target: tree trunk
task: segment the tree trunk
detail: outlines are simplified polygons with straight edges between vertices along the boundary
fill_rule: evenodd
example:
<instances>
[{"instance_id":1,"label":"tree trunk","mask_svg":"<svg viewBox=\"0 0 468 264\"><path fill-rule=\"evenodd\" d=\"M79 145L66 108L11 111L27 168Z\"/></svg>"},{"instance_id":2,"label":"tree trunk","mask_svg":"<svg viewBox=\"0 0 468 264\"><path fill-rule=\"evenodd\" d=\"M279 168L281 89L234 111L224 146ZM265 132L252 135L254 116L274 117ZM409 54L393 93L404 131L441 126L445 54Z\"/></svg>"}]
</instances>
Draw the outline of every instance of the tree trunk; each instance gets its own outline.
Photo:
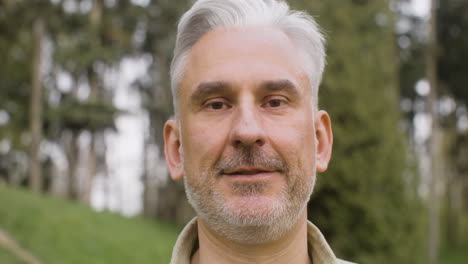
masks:
<instances>
[{"instance_id":1,"label":"tree trunk","mask_svg":"<svg viewBox=\"0 0 468 264\"><path fill-rule=\"evenodd\" d=\"M94 179L97 172L97 157L95 147L96 136L95 133L97 132L91 132L90 135L91 139L88 148L88 154L86 158L87 169L86 174L86 181L84 185L84 189L82 193L81 194L80 200L86 204L90 204L91 200L91 195Z\"/></svg>"},{"instance_id":2,"label":"tree trunk","mask_svg":"<svg viewBox=\"0 0 468 264\"><path fill-rule=\"evenodd\" d=\"M93 185L94 179L97 173L98 154L96 152L96 141L97 137L101 134L101 132L90 130L90 141L87 150L88 154L86 158L87 169L84 181L84 188L80 196L80 200L86 204L90 204L91 193ZM98 79L99 78L92 68L90 67L87 74L89 82L90 90L90 95L88 101L95 103L99 101L100 94L99 92L100 86Z\"/></svg>"},{"instance_id":3,"label":"tree trunk","mask_svg":"<svg viewBox=\"0 0 468 264\"><path fill-rule=\"evenodd\" d=\"M150 217L155 217L159 215L158 208L162 207L159 203L163 202L168 205L167 200L163 199L159 199L160 193L160 189L166 187L167 180L168 176L166 171L165 175L160 175L164 170L157 169L153 164L162 166L164 158L164 151L163 126L171 111L171 107L169 90L166 85L167 81L163 79L159 79L154 81L152 93L152 103L155 107L149 112L150 126L150 132L145 143L144 153L146 166L143 176L144 191L143 204L144 215ZM155 48L154 56L155 60L153 67L154 72L152 76L162 76L168 73L167 63L164 56L160 55L157 48Z\"/></svg>"},{"instance_id":4,"label":"tree trunk","mask_svg":"<svg viewBox=\"0 0 468 264\"><path fill-rule=\"evenodd\" d=\"M429 148L431 159L431 168L429 178L429 219L428 242L428 264L434 264L438 263L439 249L439 228L440 224L439 215L439 211L440 197L438 191L438 186L440 181L441 171L441 166L440 162L442 162L441 151L441 132L438 118L437 101L437 44L436 27L437 23L436 12L438 6L437 4L437 0L431 0L431 11L429 23L429 34L428 47L426 57L426 72L430 87L430 92L428 100L428 103L432 120L432 129L429 141Z\"/></svg>"},{"instance_id":5,"label":"tree trunk","mask_svg":"<svg viewBox=\"0 0 468 264\"><path fill-rule=\"evenodd\" d=\"M142 177L143 189L143 213L145 217L152 218L156 218L156 211L157 203L156 205L157 193L157 187L154 183L154 175L155 173L154 164L157 163L157 159L155 160L152 152L156 146L151 143L152 134L145 137L145 141L143 149L143 173Z\"/></svg>"},{"instance_id":6,"label":"tree trunk","mask_svg":"<svg viewBox=\"0 0 468 264\"><path fill-rule=\"evenodd\" d=\"M40 192L42 188L42 172L39 154L40 145L42 137L42 77L41 73L42 51L42 46L44 31L44 25L41 19L37 19L34 23L33 28L34 40L34 44L32 72L32 85L30 105L30 125L31 133L30 156L30 186L35 192Z\"/></svg>"},{"instance_id":7,"label":"tree trunk","mask_svg":"<svg viewBox=\"0 0 468 264\"><path fill-rule=\"evenodd\" d=\"M447 179L446 186L446 209L447 211L445 215L446 223L445 223L447 235L447 246L451 248L455 248L458 246L460 229L460 222L459 224L460 215L463 211L459 206L459 198L460 188L461 184L457 180L457 176L453 168L450 168Z\"/></svg>"},{"instance_id":8,"label":"tree trunk","mask_svg":"<svg viewBox=\"0 0 468 264\"><path fill-rule=\"evenodd\" d=\"M68 170L68 176L67 195L69 199L73 200L77 200L79 196L78 185L78 170L77 172L78 164L78 155L77 136L78 138L77 132L73 131L69 131L70 135L68 142L67 152Z\"/></svg>"},{"instance_id":9,"label":"tree trunk","mask_svg":"<svg viewBox=\"0 0 468 264\"><path fill-rule=\"evenodd\" d=\"M96 131L90 131L90 135L91 139L88 148L88 154L86 159L87 169L86 174L84 179L83 190L80 194L80 201L90 205L91 199L91 195L94 179L97 173L98 154L96 152L96 140L100 133ZM94 70L92 65L90 65L87 70L87 76L89 83L90 89L90 93L88 101L95 103L99 101L100 97L100 87L99 76ZM96 30L100 27L102 19L102 12L103 4L102 0L93 0L93 7L89 15L89 20L91 24L95 27L94 30Z\"/></svg>"}]
</instances>

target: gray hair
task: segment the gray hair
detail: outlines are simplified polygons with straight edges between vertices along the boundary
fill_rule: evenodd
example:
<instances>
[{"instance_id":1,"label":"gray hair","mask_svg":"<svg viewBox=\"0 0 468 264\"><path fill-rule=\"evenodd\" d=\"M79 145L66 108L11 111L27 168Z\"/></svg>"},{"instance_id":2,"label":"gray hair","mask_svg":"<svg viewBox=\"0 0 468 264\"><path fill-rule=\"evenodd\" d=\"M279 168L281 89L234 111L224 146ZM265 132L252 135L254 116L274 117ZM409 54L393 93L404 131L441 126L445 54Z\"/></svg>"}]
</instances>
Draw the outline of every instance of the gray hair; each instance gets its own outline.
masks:
<instances>
[{"instance_id":1,"label":"gray hair","mask_svg":"<svg viewBox=\"0 0 468 264\"><path fill-rule=\"evenodd\" d=\"M171 75L171 86L176 117L178 116L178 87L185 71L186 63L190 50L203 35L219 27L256 26L274 26L286 34L305 54L307 63L304 68L313 90L313 100L317 106L319 85L321 81L325 63L325 39L319 27L313 18L305 12L290 10L288 4L281 0L198 0L180 19L178 26L175 49L170 71Z\"/></svg>"}]
</instances>

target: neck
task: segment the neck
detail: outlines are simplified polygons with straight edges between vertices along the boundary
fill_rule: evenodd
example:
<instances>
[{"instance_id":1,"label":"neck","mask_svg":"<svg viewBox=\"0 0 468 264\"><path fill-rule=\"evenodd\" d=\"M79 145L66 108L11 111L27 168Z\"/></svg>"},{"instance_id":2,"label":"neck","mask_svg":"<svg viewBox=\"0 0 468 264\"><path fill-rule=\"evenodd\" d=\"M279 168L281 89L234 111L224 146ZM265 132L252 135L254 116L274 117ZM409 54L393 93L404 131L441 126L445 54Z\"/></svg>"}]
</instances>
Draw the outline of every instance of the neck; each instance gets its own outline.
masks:
<instances>
[{"instance_id":1,"label":"neck","mask_svg":"<svg viewBox=\"0 0 468 264\"><path fill-rule=\"evenodd\" d=\"M262 244L256 244L254 245L237 243L224 237L222 237L212 231L200 217L198 220L199 249L193 256L191 263L196 264L208 264L215 263L220 264L243 263L261 263L265 264L284 263L310 264L310 259L308 254L307 235L307 217L305 209L297 222L289 232L278 240Z\"/></svg>"}]
</instances>

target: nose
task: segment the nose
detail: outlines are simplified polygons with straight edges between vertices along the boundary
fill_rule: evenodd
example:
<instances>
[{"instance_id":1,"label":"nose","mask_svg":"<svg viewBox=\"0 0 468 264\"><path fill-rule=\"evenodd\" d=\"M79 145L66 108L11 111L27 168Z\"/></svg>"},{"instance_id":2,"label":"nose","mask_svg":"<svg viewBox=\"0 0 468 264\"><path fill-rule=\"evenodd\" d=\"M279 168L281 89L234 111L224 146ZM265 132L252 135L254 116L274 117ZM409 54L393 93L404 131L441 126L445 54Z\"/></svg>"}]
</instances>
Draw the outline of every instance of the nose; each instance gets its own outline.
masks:
<instances>
[{"instance_id":1,"label":"nose","mask_svg":"<svg viewBox=\"0 0 468 264\"><path fill-rule=\"evenodd\" d=\"M251 106L245 106L237 109L236 117L233 120L231 132L231 143L235 148L257 146L264 146L266 137L260 118L259 113L255 111L255 107Z\"/></svg>"}]
</instances>

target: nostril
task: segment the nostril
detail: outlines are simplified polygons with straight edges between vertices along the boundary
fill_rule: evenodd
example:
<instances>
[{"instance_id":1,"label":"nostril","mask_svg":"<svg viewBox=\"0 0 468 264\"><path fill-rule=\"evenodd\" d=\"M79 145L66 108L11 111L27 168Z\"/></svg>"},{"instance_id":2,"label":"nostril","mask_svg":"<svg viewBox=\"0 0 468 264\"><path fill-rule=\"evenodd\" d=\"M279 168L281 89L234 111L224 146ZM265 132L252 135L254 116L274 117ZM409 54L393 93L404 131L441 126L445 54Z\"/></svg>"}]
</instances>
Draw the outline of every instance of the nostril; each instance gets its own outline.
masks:
<instances>
[{"instance_id":1,"label":"nostril","mask_svg":"<svg viewBox=\"0 0 468 264\"><path fill-rule=\"evenodd\" d=\"M258 139L254 141L242 140L236 140L234 141L234 145L235 147L250 146L255 145L262 146L264 144L264 140L260 139Z\"/></svg>"}]
</instances>

